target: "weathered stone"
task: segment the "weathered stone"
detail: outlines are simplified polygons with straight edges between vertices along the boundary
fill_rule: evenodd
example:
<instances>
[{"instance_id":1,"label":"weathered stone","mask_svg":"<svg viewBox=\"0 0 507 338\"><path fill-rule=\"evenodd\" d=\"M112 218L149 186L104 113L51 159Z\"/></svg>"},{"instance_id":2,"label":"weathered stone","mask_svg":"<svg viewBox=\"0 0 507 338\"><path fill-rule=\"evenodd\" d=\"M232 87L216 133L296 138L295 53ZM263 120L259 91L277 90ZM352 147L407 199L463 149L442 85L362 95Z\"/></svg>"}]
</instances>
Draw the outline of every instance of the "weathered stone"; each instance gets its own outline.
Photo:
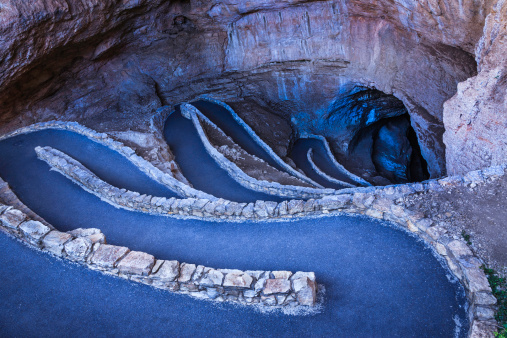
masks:
<instances>
[{"instance_id":1,"label":"weathered stone","mask_svg":"<svg viewBox=\"0 0 507 338\"><path fill-rule=\"evenodd\" d=\"M239 216L241 216L243 212L243 210L247 205L247 203L238 203L238 204L235 211L234 210L234 215Z\"/></svg>"},{"instance_id":2,"label":"weathered stone","mask_svg":"<svg viewBox=\"0 0 507 338\"><path fill-rule=\"evenodd\" d=\"M292 272L288 271L272 271L271 273L274 277L276 279L288 279L292 276Z\"/></svg>"},{"instance_id":3,"label":"weathered stone","mask_svg":"<svg viewBox=\"0 0 507 338\"><path fill-rule=\"evenodd\" d=\"M99 243L104 244L106 243L106 239L104 234L102 233L98 233L94 234L86 237L91 240L92 243Z\"/></svg>"},{"instance_id":4,"label":"weathered stone","mask_svg":"<svg viewBox=\"0 0 507 338\"><path fill-rule=\"evenodd\" d=\"M283 279L267 279L266 282L263 292L263 294L268 295L280 293L287 293L289 292L291 287L291 283L289 280Z\"/></svg>"},{"instance_id":5,"label":"weathered stone","mask_svg":"<svg viewBox=\"0 0 507 338\"><path fill-rule=\"evenodd\" d=\"M486 291L491 292L490 286L486 276L480 268L482 264L477 258L473 257L466 256L458 260L464 275L467 281L468 289L472 292Z\"/></svg>"},{"instance_id":6,"label":"weathered stone","mask_svg":"<svg viewBox=\"0 0 507 338\"><path fill-rule=\"evenodd\" d=\"M265 204L268 215L268 216L273 217L271 216L276 216L276 208L278 205L278 203L273 201L266 201Z\"/></svg>"},{"instance_id":7,"label":"weathered stone","mask_svg":"<svg viewBox=\"0 0 507 338\"><path fill-rule=\"evenodd\" d=\"M253 271L249 270L244 272L248 274L257 280L264 274L264 271L260 270Z\"/></svg>"},{"instance_id":8,"label":"weathered stone","mask_svg":"<svg viewBox=\"0 0 507 338\"><path fill-rule=\"evenodd\" d=\"M262 303L265 305L269 306L273 306L277 305L277 301L275 296L273 295L266 296L262 295L261 298Z\"/></svg>"},{"instance_id":9,"label":"weathered stone","mask_svg":"<svg viewBox=\"0 0 507 338\"><path fill-rule=\"evenodd\" d=\"M79 228L66 232L69 234L75 237L86 237L92 241L92 243L106 243L106 239L104 234L102 233L100 229L94 228Z\"/></svg>"},{"instance_id":10,"label":"weathered stone","mask_svg":"<svg viewBox=\"0 0 507 338\"><path fill-rule=\"evenodd\" d=\"M23 234L29 242L35 245L39 245L42 238L52 230L49 227L37 221L30 220L22 223L19 228Z\"/></svg>"},{"instance_id":11,"label":"weathered stone","mask_svg":"<svg viewBox=\"0 0 507 338\"><path fill-rule=\"evenodd\" d=\"M220 199L215 209L215 215L221 216L225 214L225 211L227 206L230 202L226 200Z\"/></svg>"},{"instance_id":12,"label":"weathered stone","mask_svg":"<svg viewBox=\"0 0 507 338\"><path fill-rule=\"evenodd\" d=\"M383 218L383 212L382 212L378 210L373 209L370 209L366 210L365 214L370 217L381 219Z\"/></svg>"},{"instance_id":13,"label":"weathered stone","mask_svg":"<svg viewBox=\"0 0 507 338\"><path fill-rule=\"evenodd\" d=\"M154 278L166 281L170 281L171 282L175 280L179 275L179 269L180 265L178 261L163 261L160 267L157 272L153 275Z\"/></svg>"},{"instance_id":14,"label":"weathered stone","mask_svg":"<svg viewBox=\"0 0 507 338\"><path fill-rule=\"evenodd\" d=\"M256 202L254 206L254 211L258 218L264 218L268 217L268 214L266 206L264 201L259 201L261 200L257 201Z\"/></svg>"},{"instance_id":15,"label":"weathered stone","mask_svg":"<svg viewBox=\"0 0 507 338\"><path fill-rule=\"evenodd\" d=\"M234 202L230 202L225 206L225 210L224 214L228 216L231 216L235 214L238 208L238 204L240 203Z\"/></svg>"},{"instance_id":16,"label":"weathered stone","mask_svg":"<svg viewBox=\"0 0 507 338\"><path fill-rule=\"evenodd\" d=\"M12 208L11 208L7 210L0 216L0 224L5 227L12 229L18 229L19 225L26 219L26 215L22 212L16 209Z\"/></svg>"},{"instance_id":17,"label":"weathered stone","mask_svg":"<svg viewBox=\"0 0 507 338\"><path fill-rule=\"evenodd\" d=\"M249 203L247 206L246 205L242 211L242 216L244 216L246 218L253 218L254 216L254 205L253 203Z\"/></svg>"},{"instance_id":18,"label":"weathered stone","mask_svg":"<svg viewBox=\"0 0 507 338\"><path fill-rule=\"evenodd\" d=\"M302 305L314 306L316 301L316 282L311 280L305 276L301 278L295 279L293 281L293 287L297 297L298 302Z\"/></svg>"},{"instance_id":19,"label":"weathered stone","mask_svg":"<svg viewBox=\"0 0 507 338\"><path fill-rule=\"evenodd\" d=\"M203 211L206 215L210 216L215 214L215 210L217 206L218 202L219 201L211 201L204 206Z\"/></svg>"},{"instance_id":20,"label":"weathered stone","mask_svg":"<svg viewBox=\"0 0 507 338\"><path fill-rule=\"evenodd\" d=\"M202 279L200 283L201 285L206 286L212 287L215 286L221 286L224 278L224 274L221 272L217 270L213 269L211 269Z\"/></svg>"},{"instance_id":21,"label":"weathered stone","mask_svg":"<svg viewBox=\"0 0 507 338\"><path fill-rule=\"evenodd\" d=\"M341 209L347 206L351 199L351 196L347 194L341 194L343 195L326 196L320 200L316 201L320 204L320 209L324 211L331 211Z\"/></svg>"},{"instance_id":22,"label":"weathered stone","mask_svg":"<svg viewBox=\"0 0 507 338\"><path fill-rule=\"evenodd\" d=\"M293 280L306 277L307 278L314 282L316 281L316 277L314 272L304 272L298 271L292 275L290 279Z\"/></svg>"},{"instance_id":23,"label":"weathered stone","mask_svg":"<svg viewBox=\"0 0 507 338\"><path fill-rule=\"evenodd\" d=\"M275 295L275 297L277 301L277 305L284 305L287 299L288 299L288 295L286 294L277 294L279 295Z\"/></svg>"},{"instance_id":24,"label":"weathered stone","mask_svg":"<svg viewBox=\"0 0 507 338\"><path fill-rule=\"evenodd\" d=\"M129 274L145 276L149 275L150 272L155 263L155 257L144 252L134 251L130 251L117 265L120 272L124 274Z\"/></svg>"},{"instance_id":25,"label":"weathered stone","mask_svg":"<svg viewBox=\"0 0 507 338\"><path fill-rule=\"evenodd\" d=\"M287 209L289 214L292 215L296 214L301 213L304 211L304 201L300 200L291 200L288 202Z\"/></svg>"},{"instance_id":26,"label":"weathered stone","mask_svg":"<svg viewBox=\"0 0 507 338\"><path fill-rule=\"evenodd\" d=\"M212 299L216 299L220 295L219 291L215 288L207 288L206 290L206 294L208 298Z\"/></svg>"},{"instance_id":27,"label":"weathered stone","mask_svg":"<svg viewBox=\"0 0 507 338\"><path fill-rule=\"evenodd\" d=\"M406 222L408 230L415 233L420 231L419 230L419 229L409 218Z\"/></svg>"},{"instance_id":28,"label":"weathered stone","mask_svg":"<svg viewBox=\"0 0 507 338\"><path fill-rule=\"evenodd\" d=\"M83 261L87 258L90 253L92 249L93 244L90 239L84 237L80 237L82 238L77 238L65 244L64 247L66 253L71 259L79 261Z\"/></svg>"},{"instance_id":29,"label":"weathered stone","mask_svg":"<svg viewBox=\"0 0 507 338\"><path fill-rule=\"evenodd\" d=\"M252 298L258 296L258 291L252 290L247 290L243 291L243 293L244 297L248 298Z\"/></svg>"},{"instance_id":30,"label":"weathered stone","mask_svg":"<svg viewBox=\"0 0 507 338\"><path fill-rule=\"evenodd\" d=\"M131 251L125 247L117 246L106 244L101 244L98 248L93 254L90 260L91 263L100 267L110 269L116 267L117 262L127 254Z\"/></svg>"},{"instance_id":31,"label":"weathered stone","mask_svg":"<svg viewBox=\"0 0 507 338\"><path fill-rule=\"evenodd\" d=\"M426 232L429 236L435 240L437 240L443 235L448 231L444 228L440 226L432 226L426 230Z\"/></svg>"},{"instance_id":32,"label":"weathered stone","mask_svg":"<svg viewBox=\"0 0 507 338\"><path fill-rule=\"evenodd\" d=\"M495 305L497 302L497 300L491 293L487 292L478 292L474 294L474 304L481 305Z\"/></svg>"},{"instance_id":33,"label":"weathered stone","mask_svg":"<svg viewBox=\"0 0 507 338\"><path fill-rule=\"evenodd\" d=\"M284 215L285 217L288 213L288 203L285 199L284 201L280 202L277 207L277 214L283 217Z\"/></svg>"},{"instance_id":34,"label":"weathered stone","mask_svg":"<svg viewBox=\"0 0 507 338\"><path fill-rule=\"evenodd\" d=\"M66 243L73 238L70 234L54 230L50 232L43 238L42 243L44 249L56 255L61 256L64 248L65 243Z\"/></svg>"},{"instance_id":35,"label":"weathered stone","mask_svg":"<svg viewBox=\"0 0 507 338\"><path fill-rule=\"evenodd\" d=\"M377 198L374 202L372 206L372 208L373 208L382 212L389 212L391 209L392 201L386 198Z\"/></svg>"},{"instance_id":36,"label":"weathered stone","mask_svg":"<svg viewBox=\"0 0 507 338\"><path fill-rule=\"evenodd\" d=\"M179 283L186 283L190 281L192 277L192 276L196 269L196 265L194 264L182 263L180 266L180 275L178 279Z\"/></svg>"},{"instance_id":37,"label":"weathered stone","mask_svg":"<svg viewBox=\"0 0 507 338\"><path fill-rule=\"evenodd\" d=\"M245 273L237 274L239 273L229 273L225 276L223 284L224 288L225 287L250 288L253 281L253 278L249 275Z\"/></svg>"},{"instance_id":38,"label":"weathered stone","mask_svg":"<svg viewBox=\"0 0 507 338\"><path fill-rule=\"evenodd\" d=\"M492 308L479 306L474 309L474 317L480 320L494 320L495 316L495 312Z\"/></svg>"},{"instance_id":39,"label":"weathered stone","mask_svg":"<svg viewBox=\"0 0 507 338\"><path fill-rule=\"evenodd\" d=\"M303 208L305 213L313 212L315 209L315 200L313 199L309 199L304 203L304 207Z\"/></svg>"},{"instance_id":40,"label":"weathered stone","mask_svg":"<svg viewBox=\"0 0 507 338\"><path fill-rule=\"evenodd\" d=\"M494 321L486 321L474 320L469 335L470 338L492 338L494 337L493 332L497 332L497 323Z\"/></svg>"},{"instance_id":41,"label":"weathered stone","mask_svg":"<svg viewBox=\"0 0 507 338\"><path fill-rule=\"evenodd\" d=\"M192 276L192 282L197 283L199 282L204 273L208 271L210 269L208 268L207 268L202 265L198 265Z\"/></svg>"},{"instance_id":42,"label":"weathered stone","mask_svg":"<svg viewBox=\"0 0 507 338\"><path fill-rule=\"evenodd\" d=\"M365 209L370 207L375 199L374 195L362 193L354 193L353 197L353 201L354 205L358 207L358 208Z\"/></svg>"},{"instance_id":43,"label":"weathered stone","mask_svg":"<svg viewBox=\"0 0 507 338\"><path fill-rule=\"evenodd\" d=\"M473 254L469 247L463 241L457 240L452 240L447 246L450 251L456 258L460 258L466 256L472 256Z\"/></svg>"}]
</instances>

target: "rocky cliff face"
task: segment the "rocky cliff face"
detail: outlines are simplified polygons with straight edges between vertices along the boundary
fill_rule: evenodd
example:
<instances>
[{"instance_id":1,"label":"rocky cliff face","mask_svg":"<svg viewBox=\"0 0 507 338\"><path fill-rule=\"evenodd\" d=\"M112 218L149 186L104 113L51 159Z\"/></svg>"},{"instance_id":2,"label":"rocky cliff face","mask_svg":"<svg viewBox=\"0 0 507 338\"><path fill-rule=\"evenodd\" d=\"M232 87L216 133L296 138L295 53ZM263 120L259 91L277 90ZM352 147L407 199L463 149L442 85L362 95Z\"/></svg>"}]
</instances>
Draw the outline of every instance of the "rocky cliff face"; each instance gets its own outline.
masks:
<instances>
[{"instance_id":1,"label":"rocky cliff face","mask_svg":"<svg viewBox=\"0 0 507 338\"><path fill-rule=\"evenodd\" d=\"M491 165L505 163L507 156L507 29L507 1L501 0L494 7L487 19L483 35L476 48L476 57L478 62L479 74L459 84L457 94L444 105L444 120L446 131L444 135L444 141L446 145L446 158L448 171L453 174L457 174Z\"/></svg>"},{"instance_id":2,"label":"rocky cliff face","mask_svg":"<svg viewBox=\"0 0 507 338\"><path fill-rule=\"evenodd\" d=\"M333 135L337 125L321 123L341 93L357 85L374 88L399 98L409 111L412 124L432 178L444 174L447 166L453 172L466 165L453 157L474 143L479 149L472 156L479 156L484 143L493 142L492 148L498 147L496 139L503 131L501 126L486 126L498 104L484 102L474 130L457 132L460 121L456 120L471 95L464 94L465 86L476 88L482 80L467 80L443 115L443 103L456 93L457 84L476 74L475 47L482 36L486 18L489 13L486 31L476 52L481 72L476 79L488 73L488 87L476 91L488 89L487 95L506 97L497 91L506 79L495 68L502 49L500 42L505 23L505 6L499 3L493 10L491 1L414 0L310 1L301 0L240 2L234 1L90 0L72 1L58 0L0 1L0 130L12 129L21 125L49 119L76 120L96 129L109 131L142 130L156 108L192 98L200 94L210 94L227 101L249 96L292 123L294 130L322 133L329 138L338 154L344 146ZM485 141L479 140L484 128L489 129ZM442 136L446 129L447 161Z\"/></svg>"}]
</instances>

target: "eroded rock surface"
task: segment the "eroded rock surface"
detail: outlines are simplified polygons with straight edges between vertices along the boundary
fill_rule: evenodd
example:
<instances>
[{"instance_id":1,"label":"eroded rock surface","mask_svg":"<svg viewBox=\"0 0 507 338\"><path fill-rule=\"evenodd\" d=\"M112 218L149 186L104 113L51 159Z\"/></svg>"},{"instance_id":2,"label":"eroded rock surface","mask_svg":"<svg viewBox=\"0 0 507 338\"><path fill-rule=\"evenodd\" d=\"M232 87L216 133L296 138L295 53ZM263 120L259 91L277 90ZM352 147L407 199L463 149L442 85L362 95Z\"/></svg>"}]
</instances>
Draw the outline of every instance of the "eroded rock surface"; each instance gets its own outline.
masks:
<instances>
[{"instance_id":1,"label":"eroded rock surface","mask_svg":"<svg viewBox=\"0 0 507 338\"><path fill-rule=\"evenodd\" d=\"M340 92L351 85L361 85L375 88L400 99L407 108L431 177L445 174L442 104L456 93L456 84L475 74L474 49L482 34L485 18L491 11L492 1L330 1L308 1L304 0L240 2L224 1L218 2L145 0L125 2L84 0L75 5L64 1L16 1L1 5L0 30L4 38L0 43L0 116L1 132L37 121L53 119L76 120L101 131L124 131L145 132L149 130L149 120L156 108L190 99L200 94L210 94L223 100L247 98L280 116L295 129L332 136L335 125L314 123L327 113ZM501 4L490 16L483 45L478 60L486 64L487 55L499 55L491 47L502 21ZM284 157L287 145L274 136L273 149ZM279 135L289 135L286 125L280 124Z\"/></svg>"}]
</instances>

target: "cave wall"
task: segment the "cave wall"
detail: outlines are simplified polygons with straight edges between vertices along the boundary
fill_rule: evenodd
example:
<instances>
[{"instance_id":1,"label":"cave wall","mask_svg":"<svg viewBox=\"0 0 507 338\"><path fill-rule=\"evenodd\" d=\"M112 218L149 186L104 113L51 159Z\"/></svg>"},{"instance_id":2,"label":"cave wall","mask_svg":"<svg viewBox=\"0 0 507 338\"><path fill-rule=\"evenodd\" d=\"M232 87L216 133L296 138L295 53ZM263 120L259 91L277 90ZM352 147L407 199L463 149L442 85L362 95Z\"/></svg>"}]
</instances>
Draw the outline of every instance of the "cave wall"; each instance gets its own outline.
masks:
<instances>
[{"instance_id":1,"label":"cave wall","mask_svg":"<svg viewBox=\"0 0 507 338\"><path fill-rule=\"evenodd\" d=\"M446 145L446 162L449 173L458 174L492 165L502 164L506 162L507 154L507 21L507 4L506 0L500 0L487 18L483 36L477 45L476 56L478 63L479 72L477 76L470 78L458 85L458 90L455 96L444 105L444 121L446 129L444 136L444 141Z\"/></svg>"},{"instance_id":2,"label":"cave wall","mask_svg":"<svg viewBox=\"0 0 507 338\"><path fill-rule=\"evenodd\" d=\"M163 105L177 103L205 93L224 99L255 97L293 123L297 130L323 133L333 141L333 124L318 123L342 90L357 84L373 87L400 98L408 109L432 177L444 174L446 169L442 136L444 129L443 103L456 93L456 84L475 74L474 49L482 34L485 19L491 10L491 1L468 0L322 1L272 1L238 2L230 0L217 2L144 0L118 1L13 0L0 4L0 58L0 132L47 119L76 120L97 130L144 129L153 110ZM340 151L342 145L335 139L334 149Z\"/></svg>"}]
</instances>

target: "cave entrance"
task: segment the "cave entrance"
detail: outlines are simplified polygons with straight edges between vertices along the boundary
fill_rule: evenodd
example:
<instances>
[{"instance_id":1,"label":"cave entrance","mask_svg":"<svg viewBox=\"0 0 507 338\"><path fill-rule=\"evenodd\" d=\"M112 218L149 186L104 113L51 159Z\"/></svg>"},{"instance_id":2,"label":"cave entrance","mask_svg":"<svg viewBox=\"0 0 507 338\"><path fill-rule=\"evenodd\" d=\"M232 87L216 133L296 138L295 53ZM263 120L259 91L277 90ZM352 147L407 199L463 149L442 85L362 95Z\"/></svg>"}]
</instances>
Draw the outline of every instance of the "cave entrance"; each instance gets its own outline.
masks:
<instances>
[{"instance_id":1,"label":"cave entrance","mask_svg":"<svg viewBox=\"0 0 507 338\"><path fill-rule=\"evenodd\" d=\"M424 181L430 177L427 163L422 155L416 132L412 127L409 113L403 102L394 96L372 88L357 86L336 100L326 118L328 123L337 132L330 137L347 146L341 150L345 153L343 159L359 174L375 184L380 185Z\"/></svg>"}]
</instances>

